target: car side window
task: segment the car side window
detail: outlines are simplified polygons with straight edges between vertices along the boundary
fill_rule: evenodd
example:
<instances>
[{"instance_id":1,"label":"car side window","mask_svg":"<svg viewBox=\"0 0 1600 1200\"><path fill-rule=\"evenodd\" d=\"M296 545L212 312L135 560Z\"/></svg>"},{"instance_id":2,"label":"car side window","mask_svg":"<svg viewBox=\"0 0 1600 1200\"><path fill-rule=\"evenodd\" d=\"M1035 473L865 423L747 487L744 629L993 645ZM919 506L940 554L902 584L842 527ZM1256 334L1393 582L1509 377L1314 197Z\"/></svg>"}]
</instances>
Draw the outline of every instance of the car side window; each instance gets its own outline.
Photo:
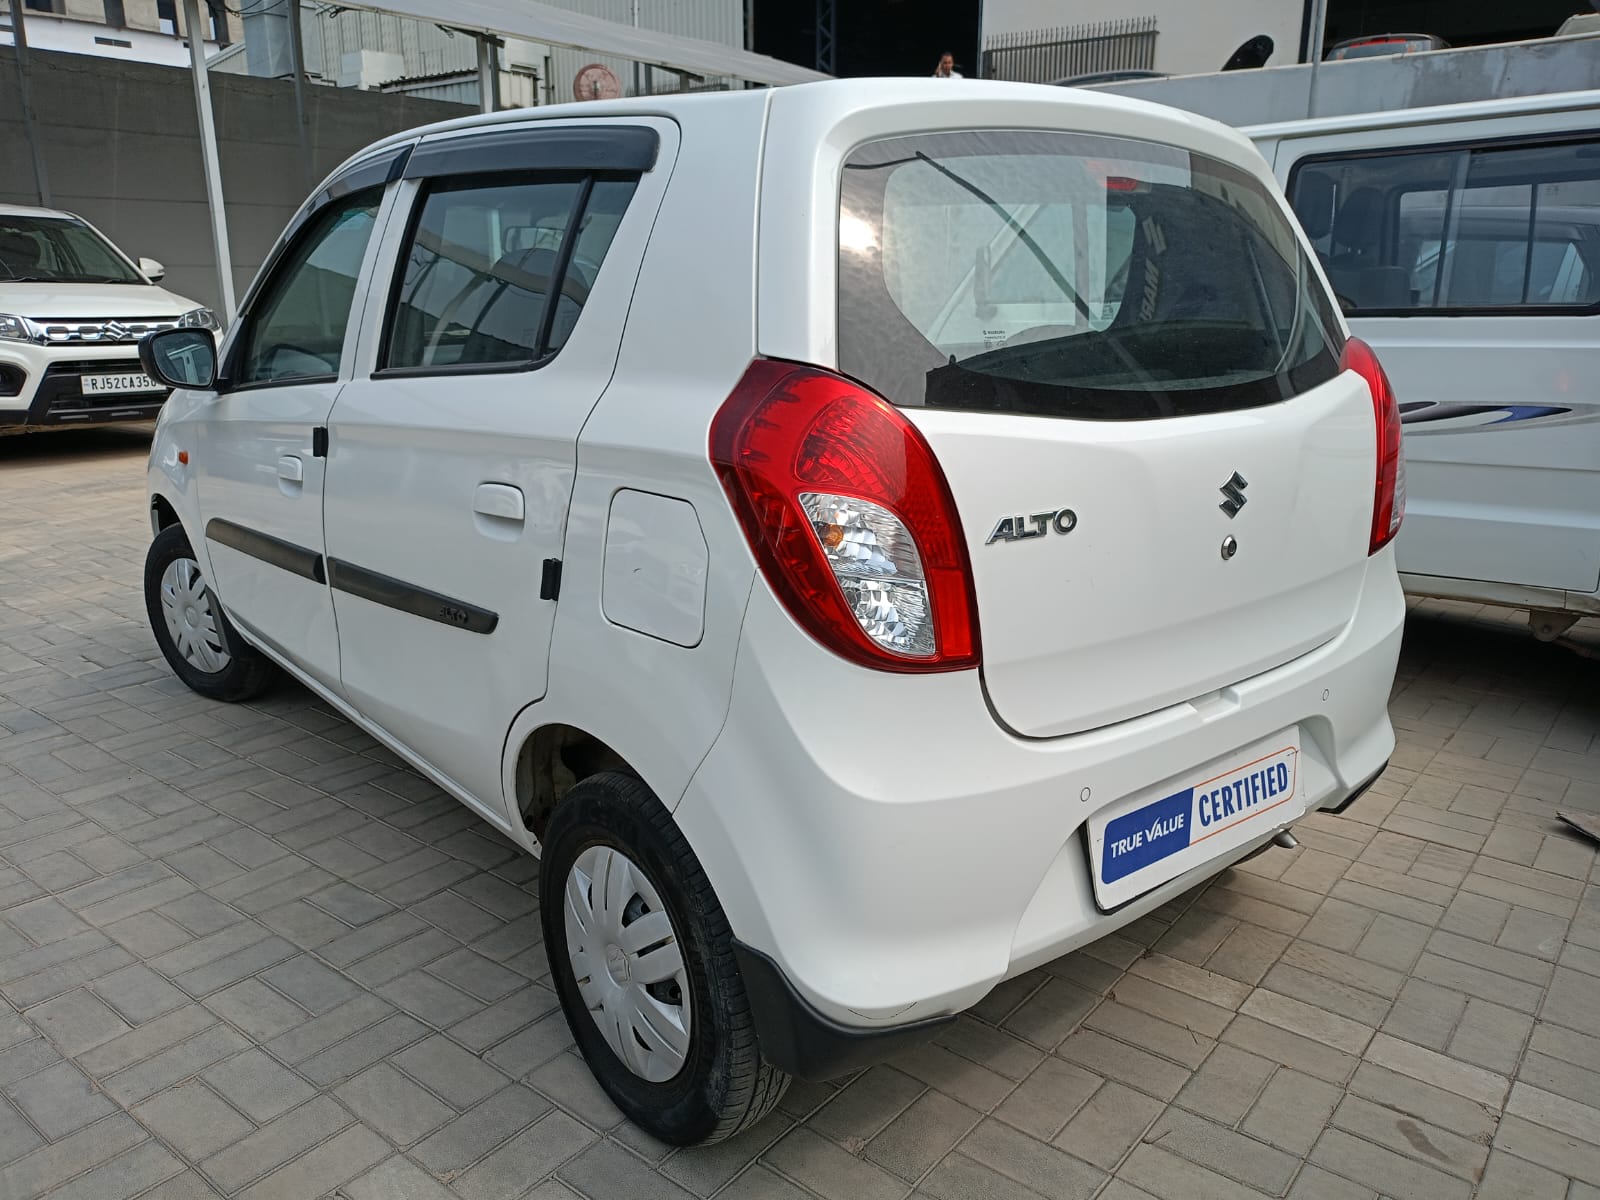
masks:
<instances>
[{"instance_id":1,"label":"car side window","mask_svg":"<svg viewBox=\"0 0 1600 1200\"><path fill-rule=\"evenodd\" d=\"M636 185L636 179L596 179L583 176L539 177L523 173L438 179L424 187L402 257L379 370L434 373L456 370L513 369L542 363L564 345L576 322Z\"/></svg>"},{"instance_id":2,"label":"car side window","mask_svg":"<svg viewBox=\"0 0 1600 1200\"><path fill-rule=\"evenodd\" d=\"M1600 140L1570 140L1544 144L1512 144L1331 156L1297 163L1290 180L1290 200L1312 239L1342 306L1347 313L1494 312L1561 309L1591 311L1600 305Z\"/></svg>"},{"instance_id":3,"label":"car side window","mask_svg":"<svg viewBox=\"0 0 1600 1200\"><path fill-rule=\"evenodd\" d=\"M235 386L336 379L361 266L372 234L383 190L375 186L339 199L318 213L288 250L247 317Z\"/></svg>"}]
</instances>

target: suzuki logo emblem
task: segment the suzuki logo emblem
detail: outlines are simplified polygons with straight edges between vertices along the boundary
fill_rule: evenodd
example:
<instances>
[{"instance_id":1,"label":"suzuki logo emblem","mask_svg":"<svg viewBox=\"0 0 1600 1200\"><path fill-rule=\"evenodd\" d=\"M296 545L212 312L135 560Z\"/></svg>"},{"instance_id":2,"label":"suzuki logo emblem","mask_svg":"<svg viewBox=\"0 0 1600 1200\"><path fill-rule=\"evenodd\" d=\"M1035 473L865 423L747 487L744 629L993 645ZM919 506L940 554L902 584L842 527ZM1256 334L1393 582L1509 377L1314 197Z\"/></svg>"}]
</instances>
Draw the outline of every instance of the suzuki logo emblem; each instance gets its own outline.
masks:
<instances>
[{"instance_id":1,"label":"suzuki logo emblem","mask_svg":"<svg viewBox=\"0 0 1600 1200\"><path fill-rule=\"evenodd\" d=\"M1247 502L1244 490L1248 485L1247 481L1235 470L1229 479L1219 489L1226 498L1218 507L1231 519L1234 518Z\"/></svg>"},{"instance_id":2,"label":"suzuki logo emblem","mask_svg":"<svg viewBox=\"0 0 1600 1200\"><path fill-rule=\"evenodd\" d=\"M99 340L105 340L122 341L128 338L131 331L126 325L118 321L112 321L101 327Z\"/></svg>"}]
</instances>

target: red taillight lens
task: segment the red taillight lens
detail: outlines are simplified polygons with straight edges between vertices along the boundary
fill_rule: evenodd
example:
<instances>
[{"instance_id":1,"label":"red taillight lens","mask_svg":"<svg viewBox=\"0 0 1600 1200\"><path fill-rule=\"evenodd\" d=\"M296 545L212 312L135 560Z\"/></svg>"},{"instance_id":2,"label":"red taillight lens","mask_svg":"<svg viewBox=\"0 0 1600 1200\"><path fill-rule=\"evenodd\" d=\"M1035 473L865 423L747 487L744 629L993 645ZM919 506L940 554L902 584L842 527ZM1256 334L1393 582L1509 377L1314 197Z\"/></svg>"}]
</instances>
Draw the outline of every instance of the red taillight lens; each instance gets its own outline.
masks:
<instances>
[{"instance_id":1,"label":"red taillight lens","mask_svg":"<svg viewBox=\"0 0 1600 1200\"><path fill-rule=\"evenodd\" d=\"M893 671L950 671L978 665L979 649L972 578L960 522L944 475L923 436L890 404L858 384L817 368L761 359L753 362L711 423L710 457L766 580L797 622L826 647L856 663Z\"/></svg>"},{"instance_id":2,"label":"red taillight lens","mask_svg":"<svg viewBox=\"0 0 1600 1200\"><path fill-rule=\"evenodd\" d=\"M1389 380L1371 347L1361 340L1353 337L1346 341L1341 360L1341 368L1356 371L1367 383L1372 396L1377 435L1377 466L1369 554L1375 554L1392 540L1400 528L1405 508L1405 478L1401 420L1395 395Z\"/></svg>"}]
</instances>

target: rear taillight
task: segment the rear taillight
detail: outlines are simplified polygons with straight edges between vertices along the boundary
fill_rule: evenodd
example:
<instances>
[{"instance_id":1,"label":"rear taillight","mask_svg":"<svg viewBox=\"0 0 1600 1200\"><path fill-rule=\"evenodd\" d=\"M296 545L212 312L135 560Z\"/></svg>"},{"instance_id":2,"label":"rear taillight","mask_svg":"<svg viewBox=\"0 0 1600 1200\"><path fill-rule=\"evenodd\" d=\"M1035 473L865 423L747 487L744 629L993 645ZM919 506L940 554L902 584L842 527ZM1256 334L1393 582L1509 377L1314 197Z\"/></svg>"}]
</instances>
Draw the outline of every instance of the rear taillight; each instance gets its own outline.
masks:
<instances>
[{"instance_id":1,"label":"rear taillight","mask_svg":"<svg viewBox=\"0 0 1600 1200\"><path fill-rule=\"evenodd\" d=\"M1392 540L1400 528L1405 508L1405 477L1401 419L1394 393L1388 378L1371 347L1360 339L1352 337L1347 340L1341 359L1341 368L1355 371L1367 382L1372 397L1377 434L1377 464L1369 555L1377 552Z\"/></svg>"},{"instance_id":2,"label":"rear taillight","mask_svg":"<svg viewBox=\"0 0 1600 1200\"><path fill-rule=\"evenodd\" d=\"M825 646L855 663L892 671L950 671L977 666L979 649L972 578L959 518L945 477L925 439L893 406L858 384L817 368L761 359L753 362L711 423L710 457L765 579L798 623Z\"/></svg>"}]
</instances>

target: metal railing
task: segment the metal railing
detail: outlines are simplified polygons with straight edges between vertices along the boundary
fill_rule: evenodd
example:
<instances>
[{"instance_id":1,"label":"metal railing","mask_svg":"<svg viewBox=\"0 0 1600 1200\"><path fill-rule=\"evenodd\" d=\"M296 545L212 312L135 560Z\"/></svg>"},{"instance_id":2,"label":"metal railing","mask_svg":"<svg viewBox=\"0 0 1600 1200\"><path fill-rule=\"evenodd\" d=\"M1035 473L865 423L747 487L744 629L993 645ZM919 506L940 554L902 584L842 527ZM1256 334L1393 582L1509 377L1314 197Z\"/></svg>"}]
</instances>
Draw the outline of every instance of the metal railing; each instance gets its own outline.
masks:
<instances>
[{"instance_id":1,"label":"metal railing","mask_svg":"<svg viewBox=\"0 0 1600 1200\"><path fill-rule=\"evenodd\" d=\"M1153 68L1158 24L1154 15L1084 25L992 35L982 51L982 77L1002 80L1045 83L1088 73Z\"/></svg>"}]
</instances>

